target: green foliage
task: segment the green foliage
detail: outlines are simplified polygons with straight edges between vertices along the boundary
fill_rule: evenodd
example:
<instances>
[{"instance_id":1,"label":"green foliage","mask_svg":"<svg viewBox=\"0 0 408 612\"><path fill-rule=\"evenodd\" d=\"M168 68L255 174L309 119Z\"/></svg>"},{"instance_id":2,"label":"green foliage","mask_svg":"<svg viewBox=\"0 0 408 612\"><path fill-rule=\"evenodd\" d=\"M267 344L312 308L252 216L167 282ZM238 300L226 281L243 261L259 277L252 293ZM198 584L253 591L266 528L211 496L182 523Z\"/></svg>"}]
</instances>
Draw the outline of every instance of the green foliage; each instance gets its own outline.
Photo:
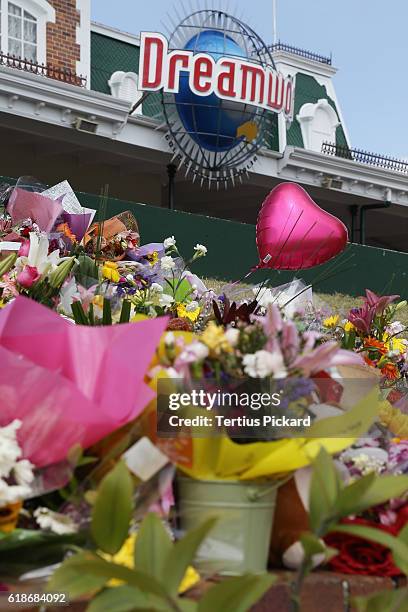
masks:
<instances>
[{"instance_id":1,"label":"green foliage","mask_svg":"<svg viewBox=\"0 0 408 612\"><path fill-rule=\"evenodd\" d=\"M0 261L0 278L12 269L17 259L17 253L12 253Z\"/></svg>"},{"instance_id":2,"label":"green foliage","mask_svg":"<svg viewBox=\"0 0 408 612\"><path fill-rule=\"evenodd\" d=\"M371 473L348 485L343 483L337 473L332 459L328 453L322 448L313 465L313 473L310 494L310 523L312 532L319 537L326 535L329 531L337 530L336 524L342 519L352 514L358 514L390 499L399 497L408 490L408 476L381 476Z\"/></svg>"},{"instance_id":3,"label":"green foliage","mask_svg":"<svg viewBox=\"0 0 408 612\"><path fill-rule=\"evenodd\" d=\"M166 284L164 290L165 293L172 296L176 303L181 303L186 301L186 300L191 294L193 290L191 284L185 279L179 278L181 279L166 279Z\"/></svg>"},{"instance_id":4,"label":"green foliage","mask_svg":"<svg viewBox=\"0 0 408 612\"><path fill-rule=\"evenodd\" d=\"M320 535L321 527L326 522L332 520L334 506L341 487L340 478L330 455L322 449L314 463L313 475L311 481L309 511L309 519L311 527L313 533Z\"/></svg>"},{"instance_id":5,"label":"green foliage","mask_svg":"<svg viewBox=\"0 0 408 612\"><path fill-rule=\"evenodd\" d=\"M219 584L208 591L199 603L197 612L213 612L217 611L228 612L246 612L265 594L277 579L272 575L263 575L259 576L251 575L246 576L231 578Z\"/></svg>"},{"instance_id":6,"label":"green foliage","mask_svg":"<svg viewBox=\"0 0 408 612\"><path fill-rule=\"evenodd\" d=\"M199 547L214 526L216 521L215 519L209 519L198 528L191 531L174 545L167 556L164 566L163 575L164 584L170 593L174 596L177 592L179 586L188 567L194 558Z\"/></svg>"},{"instance_id":7,"label":"green foliage","mask_svg":"<svg viewBox=\"0 0 408 612\"><path fill-rule=\"evenodd\" d=\"M216 522L212 518L174 544L161 521L155 514L148 514L143 521L137 535L134 557L135 570L108 560L97 551L81 551L67 559L55 572L47 586L48 592L66 592L71 599L86 597L91 599L87 612L126 612L140 610L158 612L213 612L218 609L227 612L246 612L268 589L274 581L274 576L245 576L227 580L209 590L199 603L180 597L179 589L186 571L193 561L197 551ZM92 516L91 532L99 549L112 554L119 550L127 537L131 519L132 481L124 463L119 463L103 480L99 488ZM113 578L116 582L114 587L111 582Z\"/></svg>"},{"instance_id":8,"label":"green foliage","mask_svg":"<svg viewBox=\"0 0 408 612\"><path fill-rule=\"evenodd\" d=\"M133 491L132 479L126 466L123 462L119 462L115 467L104 479L100 485L97 498L92 513L92 518L91 531L95 541L99 548L106 553L113 554L118 552L127 538L133 508L132 503L132 489Z\"/></svg>"},{"instance_id":9,"label":"green foliage","mask_svg":"<svg viewBox=\"0 0 408 612\"><path fill-rule=\"evenodd\" d=\"M50 286L54 289L61 289L61 288L69 274L70 274L75 262L75 258L73 257L67 259L58 265L55 269L51 271L48 277L48 281Z\"/></svg>"},{"instance_id":10,"label":"green foliage","mask_svg":"<svg viewBox=\"0 0 408 612\"><path fill-rule=\"evenodd\" d=\"M103 307L102 324L105 325L112 325L112 318L111 303L109 299L104 298L103 301Z\"/></svg>"},{"instance_id":11,"label":"green foliage","mask_svg":"<svg viewBox=\"0 0 408 612\"><path fill-rule=\"evenodd\" d=\"M356 597L351 601L358 612L407 612L408 608L408 588L392 590L376 593L368 597Z\"/></svg>"},{"instance_id":12,"label":"green foliage","mask_svg":"<svg viewBox=\"0 0 408 612\"><path fill-rule=\"evenodd\" d=\"M80 301L76 301L72 303L71 307L74 319L76 324L81 325L93 326L98 325L112 325L113 320L110 300L104 297L103 300L103 309L102 320L95 320L94 307L92 303L90 304L88 313L86 313ZM131 309L132 303L128 300L123 300L119 321L120 324L126 323L130 322Z\"/></svg>"},{"instance_id":13,"label":"green foliage","mask_svg":"<svg viewBox=\"0 0 408 612\"><path fill-rule=\"evenodd\" d=\"M131 612L136 609L139 608L148 610L151 605L151 598L143 592L137 589L126 585L104 590L95 597L87 608L87 612Z\"/></svg>"},{"instance_id":14,"label":"green foliage","mask_svg":"<svg viewBox=\"0 0 408 612\"><path fill-rule=\"evenodd\" d=\"M304 552L304 558L296 578L292 584L291 593L291 611L296 612L300 609L300 593L303 581L313 567L312 559L315 554L324 553L327 559L336 552L322 545L320 538L332 531L341 532L368 539L390 549L395 562L402 572L408 575L408 525L397 538L379 529L359 525L341 524L341 520L350 515L357 515L377 505L402 495L408 490L408 476L381 476L371 473L348 485L341 480L336 470L333 460L323 447L313 462L313 471L310 490L309 511L309 518L311 533L303 534L301 541ZM372 603L363 598L358 599L359 612L382 610L380 612L396 612L403 609L393 607L394 600L388 602L389 594L384 594L376 600L372 600L373 607L363 607ZM390 602L391 607L380 607Z\"/></svg>"},{"instance_id":15,"label":"green foliage","mask_svg":"<svg viewBox=\"0 0 408 612\"><path fill-rule=\"evenodd\" d=\"M18 577L27 572L58 563L65 554L79 546L83 546L86 540L86 533L82 532L77 534L63 535L57 535L52 533L36 530L16 529L9 534L4 534L0 533L0 564L2 577Z\"/></svg>"},{"instance_id":16,"label":"green foliage","mask_svg":"<svg viewBox=\"0 0 408 612\"><path fill-rule=\"evenodd\" d=\"M93 259L85 255L80 255L76 258L78 263L75 269L74 273L76 281L85 288L88 289L99 282L99 273L97 265Z\"/></svg>"},{"instance_id":17,"label":"green foliage","mask_svg":"<svg viewBox=\"0 0 408 612\"><path fill-rule=\"evenodd\" d=\"M164 562L174 546L169 535L161 521L156 514L152 513L146 516L138 533L137 544L135 547L135 566L158 579L163 576L164 570Z\"/></svg>"}]
</instances>

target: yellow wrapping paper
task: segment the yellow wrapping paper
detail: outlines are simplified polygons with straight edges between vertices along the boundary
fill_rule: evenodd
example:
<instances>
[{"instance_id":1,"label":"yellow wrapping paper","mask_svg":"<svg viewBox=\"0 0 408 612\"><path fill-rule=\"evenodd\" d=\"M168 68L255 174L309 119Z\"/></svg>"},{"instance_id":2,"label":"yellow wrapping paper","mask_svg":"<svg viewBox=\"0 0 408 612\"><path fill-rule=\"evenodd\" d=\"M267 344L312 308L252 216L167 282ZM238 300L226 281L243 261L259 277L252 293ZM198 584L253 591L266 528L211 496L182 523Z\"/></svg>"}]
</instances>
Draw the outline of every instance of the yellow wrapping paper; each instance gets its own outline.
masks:
<instances>
[{"instance_id":1,"label":"yellow wrapping paper","mask_svg":"<svg viewBox=\"0 0 408 612\"><path fill-rule=\"evenodd\" d=\"M173 460L179 455L181 459L178 463L179 469L192 478L207 480L243 480L269 477L273 478L290 473L310 464L323 446L331 455L340 452L352 444L360 436L365 434L379 414L381 403L377 385L362 398L360 396L355 406L340 416L330 417L314 423L310 429L308 438L295 438L266 442L257 442L246 444L237 444L228 437L218 434L206 437L194 438L186 437L162 439L157 439L155 432L156 399L152 401L143 416L146 428L154 442ZM160 364L165 355L164 334L158 348L156 357L151 365L153 367ZM191 332L174 332L175 337L182 337L187 345L197 337ZM161 372L150 384L153 389L157 390L157 378L166 377L165 373ZM191 411L197 414L197 408Z\"/></svg>"},{"instance_id":2,"label":"yellow wrapping paper","mask_svg":"<svg viewBox=\"0 0 408 612\"><path fill-rule=\"evenodd\" d=\"M309 430L309 438L296 438L267 442L258 442L247 444L238 444L225 436L192 439L192 454L193 462L191 467L179 466L182 471L193 478L207 480L241 480L271 477L288 473L310 464L323 446L331 454L341 452L367 431L379 413L380 405L378 390L375 388L351 410L342 415L325 419L317 422Z\"/></svg>"}]
</instances>

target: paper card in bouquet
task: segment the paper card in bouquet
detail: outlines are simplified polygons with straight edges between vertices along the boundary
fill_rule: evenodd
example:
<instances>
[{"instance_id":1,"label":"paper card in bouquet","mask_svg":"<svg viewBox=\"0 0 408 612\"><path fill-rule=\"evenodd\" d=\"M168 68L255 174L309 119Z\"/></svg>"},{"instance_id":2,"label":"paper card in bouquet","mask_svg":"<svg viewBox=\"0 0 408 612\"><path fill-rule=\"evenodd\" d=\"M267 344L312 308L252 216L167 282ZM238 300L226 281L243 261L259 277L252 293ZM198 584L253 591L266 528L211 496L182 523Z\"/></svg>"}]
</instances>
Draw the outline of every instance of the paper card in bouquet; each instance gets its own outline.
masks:
<instances>
[{"instance_id":1,"label":"paper card in bouquet","mask_svg":"<svg viewBox=\"0 0 408 612\"><path fill-rule=\"evenodd\" d=\"M81 241L89 227L92 223L97 210L88 208L82 206L68 181L65 180L50 188L41 193L54 201L58 201L62 204L64 221L68 224L78 241Z\"/></svg>"},{"instance_id":2,"label":"paper card in bouquet","mask_svg":"<svg viewBox=\"0 0 408 612\"><path fill-rule=\"evenodd\" d=\"M154 396L154 392L144 382L144 376L167 324L165 317L128 324L100 327L73 326L57 314L35 302L20 296L0 313L0 427L15 419L20 419L23 423L18 435L25 456L38 466L49 465L65 459L69 449L78 444L86 448L138 416Z\"/></svg>"}]
</instances>

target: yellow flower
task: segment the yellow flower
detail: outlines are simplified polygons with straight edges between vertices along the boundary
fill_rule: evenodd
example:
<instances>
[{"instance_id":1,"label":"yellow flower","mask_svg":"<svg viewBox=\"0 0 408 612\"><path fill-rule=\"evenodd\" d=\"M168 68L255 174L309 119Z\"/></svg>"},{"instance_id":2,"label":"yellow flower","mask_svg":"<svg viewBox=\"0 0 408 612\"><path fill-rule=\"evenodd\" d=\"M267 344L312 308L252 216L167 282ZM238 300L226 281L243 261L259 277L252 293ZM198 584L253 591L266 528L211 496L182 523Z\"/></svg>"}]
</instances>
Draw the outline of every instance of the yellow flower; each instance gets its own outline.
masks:
<instances>
[{"instance_id":1,"label":"yellow flower","mask_svg":"<svg viewBox=\"0 0 408 612\"><path fill-rule=\"evenodd\" d=\"M117 283L120 279L120 275L118 271L118 264L114 262L108 261L106 261L103 266L102 271L103 277L110 281Z\"/></svg>"},{"instance_id":2,"label":"yellow flower","mask_svg":"<svg viewBox=\"0 0 408 612\"><path fill-rule=\"evenodd\" d=\"M157 251L153 251L152 253L149 253L146 257L152 267L158 262L159 258L158 253Z\"/></svg>"},{"instance_id":3,"label":"yellow flower","mask_svg":"<svg viewBox=\"0 0 408 612\"><path fill-rule=\"evenodd\" d=\"M102 295L95 295L92 300L92 304L102 309L103 307L104 299Z\"/></svg>"},{"instance_id":4,"label":"yellow flower","mask_svg":"<svg viewBox=\"0 0 408 612\"><path fill-rule=\"evenodd\" d=\"M389 338L388 334L384 334L385 345L388 351L397 351L402 354L407 350L407 340L400 338L395 337Z\"/></svg>"},{"instance_id":5,"label":"yellow flower","mask_svg":"<svg viewBox=\"0 0 408 612\"><path fill-rule=\"evenodd\" d=\"M113 555L108 555L104 553L100 553L102 557L112 562L130 569L135 569L134 560L134 556L135 546L137 538L137 534L134 533L129 536L117 554ZM200 577L194 568L190 566L187 569L183 579L179 587L179 593L182 594L199 582ZM111 579L108 584L110 586L119 586L123 584L123 581L116 579Z\"/></svg>"},{"instance_id":6,"label":"yellow flower","mask_svg":"<svg viewBox=\"0 0 408 612\"><path fill-rule=\"evenodd\" d=\"M327 328L334 328L338 325L339 319L340 318L339 315L334 315L327 318L323 321L323 326Z\"/></svg>"},{"instance_id":7,"label":"yellow flower","mask_svg":"<svg viewBox=\"0 0 408 612\"><path fill-rule=\"evenodd\" d=\"M200 309L199 307L192 311L188 311L187 308L186 304L181 303L177 305L177 313L178 317L182 318L186 318L193 322L195 322L198 318L200 313Z\"/></svg>"},{"instance_id":8,"label":"yellow flower","mask_svg":"<svg viewBox=\"0 0 408 612\"><path fill-rule=\"evenodd\" d=\"M200 338L201 342L203 342L210 350L214 354L218 354L222 351L227 352L231 352L232 348L225 336L225 333L223 328L217 325L214 321L210 321Z\"/></svg>"},{"instance_id":9,"label":"yellow flower","mask_svg":"<svg viewBox=\"0 0 408 612\"><path fill-rule=\"evenodd\" d=\"M354 325L349 321L347 321L344 325L344 329L346 332L350 332L355 330L356 329Z\"/></svg>"}]
</instances>

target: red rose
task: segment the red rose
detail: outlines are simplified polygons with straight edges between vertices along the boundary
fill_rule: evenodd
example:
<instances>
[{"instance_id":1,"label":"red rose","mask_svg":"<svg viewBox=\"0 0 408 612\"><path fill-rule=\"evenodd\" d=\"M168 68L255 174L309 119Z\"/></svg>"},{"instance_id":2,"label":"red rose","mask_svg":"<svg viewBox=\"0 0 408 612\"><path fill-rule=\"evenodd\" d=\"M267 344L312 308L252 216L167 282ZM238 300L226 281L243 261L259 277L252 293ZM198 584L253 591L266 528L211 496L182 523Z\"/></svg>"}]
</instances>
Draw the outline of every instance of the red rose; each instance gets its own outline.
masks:
<instances>
[{"instance_id":1,"label":"red rose","mask_svg":"<svg viewBox=\"0 0 408 612\"><path fill-rule=\"evenodd\" d=\"M403 506L396 511L397 513L396 528L398 534L408 523L408 503L405 503Z\"/></svg>"},{"instance_id":2,"label":"red rose","mask_svg":"<svg viewBox=\"0 0 408 612\"><path fill-rule=\"evenodd\" d=\"M399 576L403 573L395 564L390 550L383 546L374 542L348 534L338 532L334 532L327 535L324 539L327 545L338 550L339 554L334 557L329 561L328 566L331 570L347 574L370 575L375 576L392 577ZM343 523L369 526L386 532L395 535L396 531L395 527L389 527L366 520L362 519L346 519Z\"/></svg>"}]
</instances>

